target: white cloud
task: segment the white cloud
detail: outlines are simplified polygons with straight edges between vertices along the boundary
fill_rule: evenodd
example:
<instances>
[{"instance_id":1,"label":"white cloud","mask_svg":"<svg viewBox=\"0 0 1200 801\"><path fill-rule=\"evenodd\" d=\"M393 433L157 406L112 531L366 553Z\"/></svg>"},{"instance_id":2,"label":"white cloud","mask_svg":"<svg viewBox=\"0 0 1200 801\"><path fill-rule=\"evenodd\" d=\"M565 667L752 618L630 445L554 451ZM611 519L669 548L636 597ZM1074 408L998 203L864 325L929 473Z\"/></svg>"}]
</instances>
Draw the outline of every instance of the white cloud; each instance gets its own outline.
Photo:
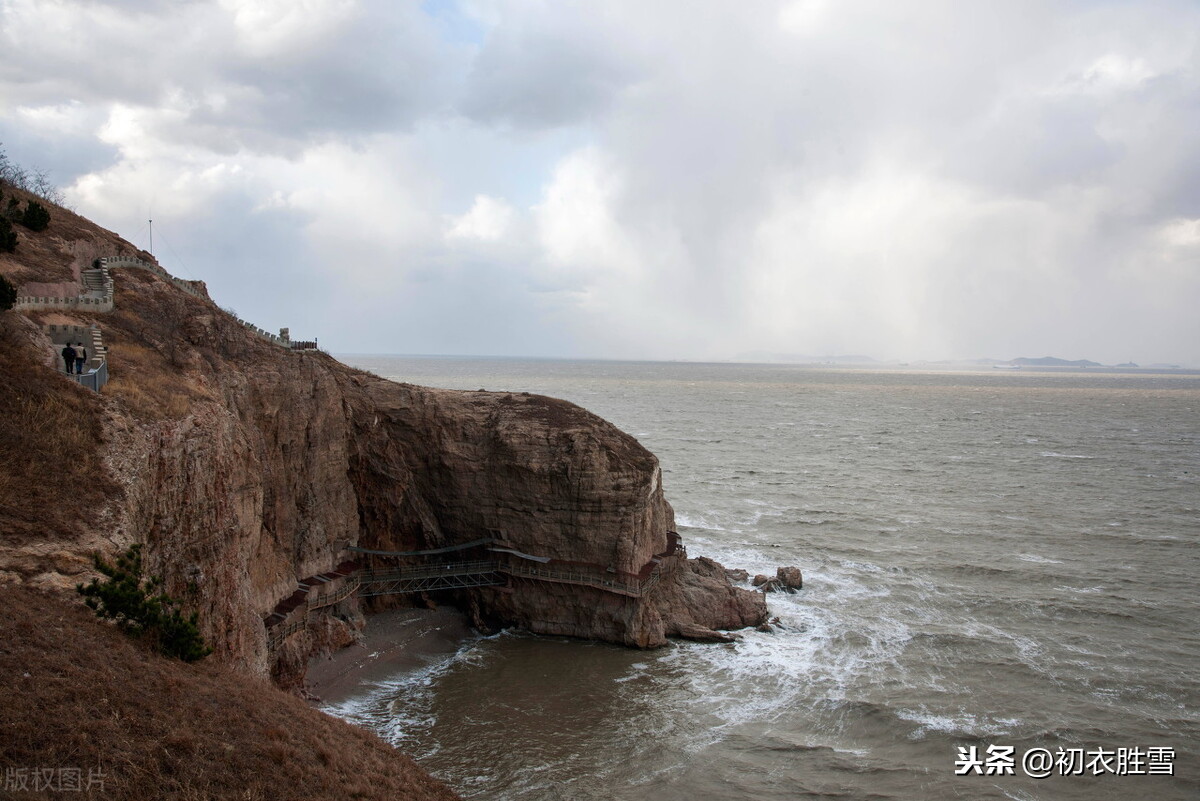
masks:
<instances>
[{"instance_id":1,"label":"white cloud","mask_svg":"<svg viewBox=\"0 0 1200 801\"><path fill-rule=\"evenodd\" d=\"M342 25L356 14L358 4L349 0L220 0L219 6L231 13L238 40L252 56L268 58L311 48L324 40L336 38Z\"/></svg>"},{"instance_id":2,"label":"white cloud","mask_svg":"<svg viewBox=\"0 0 1200 801\"><path fill-rule=\"evenodd\" d=\"M486 242L494 242L503 238L512 228L516 215L515 209L503 200L480 194L475 196L472 207L462 216L448 218L446 228L446 238L453 240L476 240Z\"/></svg>"}]
</instances>

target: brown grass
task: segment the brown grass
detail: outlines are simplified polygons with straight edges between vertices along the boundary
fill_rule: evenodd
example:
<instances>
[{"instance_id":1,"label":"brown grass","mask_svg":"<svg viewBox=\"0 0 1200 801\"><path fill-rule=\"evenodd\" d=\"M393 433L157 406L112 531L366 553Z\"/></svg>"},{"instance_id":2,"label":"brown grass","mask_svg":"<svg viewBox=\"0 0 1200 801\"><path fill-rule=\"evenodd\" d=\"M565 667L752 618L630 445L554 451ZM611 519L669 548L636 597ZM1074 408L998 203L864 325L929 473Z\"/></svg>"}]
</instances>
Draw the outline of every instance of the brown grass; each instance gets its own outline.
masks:
<instances>
[{"instance_id":1,"label":"brown grass","mask_svg":"<svg viewBox=\"0 0 1200 801\"><path fill-rule=\"evenodd\" d=\"M163 355L150 347L132 342L124 342L114 346L107 343L110 381L103 390L104 394L120 398L134 415L149 420L182 418L188 413L191 401L203 395L179 368L172 367Z\"/></svg>"},{"instance_id":2,"label":"brown grass","mask_svg":"<svg viewBox=\"0 0 1200 801\"><path fill-rule=\"evenodd\" d=\"M86 782L89 769L99 767L106 775L103 791L89 797L112 799L273 799L310 798L432 801L457 797L371 733L329 717L264 682L242 676L208 661L189 665L155 655L93 617L85 608L35 590L0 585L0 686L6 689L0 709L0 769L80 767ZM59 798L63 794L29 792L20 798Z\"/></svg>"},{"instance_id":3,"label":"brown grass","mask_svg":"<svg viewBox=\"0 0 1200 801\"><path fill-rule=\"evenodd\" d=\"M88 266L94 258L122 253L135 253L136 249L117 235L66 209L50 204L30 193L2 184L0 190L3 194L0 203L7 204L9 197L18 197L22 207L30 200L37 200L49 209L51 216L50 226L43 232L33 232L19 224L13 226L18 235L17 250L12 253L0 253L0 272L18 286L28 281L45 282L74 281L73 265Z\"/></svg>"},{"instance_id":4,"label":"brown grass","mask_svg":"<svg viewBox=\"0 0 1200 801\"><path fill-rule=\"evenodd\" d=\"M90 521L92 513L116 487L106 476L101 463L101 405L96 395L66 379L42 363L43 355L31 339L32 326L12 312L0 312L0 502L0 541L25 540L30 534L49 541L78 532L77 527Z\"/></svg>"}]
</instances>

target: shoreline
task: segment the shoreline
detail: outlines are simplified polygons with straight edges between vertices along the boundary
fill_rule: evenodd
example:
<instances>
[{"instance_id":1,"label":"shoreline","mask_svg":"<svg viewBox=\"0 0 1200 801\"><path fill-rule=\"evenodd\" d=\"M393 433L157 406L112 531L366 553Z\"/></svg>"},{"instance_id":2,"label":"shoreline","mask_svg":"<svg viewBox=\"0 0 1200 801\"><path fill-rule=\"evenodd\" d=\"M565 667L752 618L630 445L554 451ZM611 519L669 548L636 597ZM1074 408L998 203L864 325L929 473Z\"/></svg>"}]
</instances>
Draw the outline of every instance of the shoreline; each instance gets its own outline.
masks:
<instances>
[{"instance_id":1,"label":"shoreline","mask_svg":"<svg viewBox=\"0 0 1200 801\"><path fill-rule=\"evenodd\" d=\"M434 609L398 609L385 611L368 616L361 641L329 655L310 659L305 679L305 688L315 706L340 703L370 691L374 685L404 673L415 672L456 653L462 645L474 635L465 615L454 607L444 606Z\"/></svg>"}]
</instances>

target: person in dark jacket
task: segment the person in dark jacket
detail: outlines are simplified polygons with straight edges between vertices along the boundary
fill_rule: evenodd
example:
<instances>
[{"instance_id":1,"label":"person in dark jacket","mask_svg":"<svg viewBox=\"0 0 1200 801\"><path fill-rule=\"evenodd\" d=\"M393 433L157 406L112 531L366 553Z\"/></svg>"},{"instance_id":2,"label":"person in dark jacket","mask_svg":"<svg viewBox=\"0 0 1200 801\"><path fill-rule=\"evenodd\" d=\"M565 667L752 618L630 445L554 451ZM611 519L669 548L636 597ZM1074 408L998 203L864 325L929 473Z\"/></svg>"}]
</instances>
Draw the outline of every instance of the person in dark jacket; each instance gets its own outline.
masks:
<instances>
[{"instance_id":1,"label":"person in dark jacket","mask_svg":"<svg viewBox=\"0 0 1200 801\"><path fill-rule=\"evenodd\" d=\"M87 358L87 353L82 342L78 342L75 351L76 351L75 362L76 374L82 374L84 364Z\"/></svg>"},{"instance_id":2,"label":"person in dark jacket","mask_svg":"<svg viewBox=\"0 0 1200 801\"><path fill-rule=\"evenodd\" d=\"M62 357L64 361L67 373L70 374L75 363L76 357L76 352L69 342L64 347L61 352Z\"/></svg>"}]
</instances>

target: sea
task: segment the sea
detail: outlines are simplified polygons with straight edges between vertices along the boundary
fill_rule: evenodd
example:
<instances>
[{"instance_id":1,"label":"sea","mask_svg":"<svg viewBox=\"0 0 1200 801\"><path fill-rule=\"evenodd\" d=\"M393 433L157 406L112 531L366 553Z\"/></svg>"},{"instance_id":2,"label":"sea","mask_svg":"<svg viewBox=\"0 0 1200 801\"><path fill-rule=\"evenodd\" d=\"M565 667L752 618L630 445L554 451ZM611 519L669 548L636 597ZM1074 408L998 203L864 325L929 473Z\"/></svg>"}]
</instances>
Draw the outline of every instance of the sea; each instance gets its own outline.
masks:
<instances>
[{"instance_id":1,"label":"sea","mask_svg":"<svg viewBox=\"0 0 1200 801\"><path fill-rule=\"evenodd\" d=\"M468 799L694 801L701 799L1200 799L1200 375L1055 371L876 370L768 365L369 356L343 356L344 361L391 379L436 387L534 392L568 399L612 421L657 455L687 550L756 574L795 564L804 574L802 591L766 597L775 625L732 644L677 643L647 651L512 631L471 638L454 654L371 685L326 711L373 729Z\"/></svg>"}]
</instances>

